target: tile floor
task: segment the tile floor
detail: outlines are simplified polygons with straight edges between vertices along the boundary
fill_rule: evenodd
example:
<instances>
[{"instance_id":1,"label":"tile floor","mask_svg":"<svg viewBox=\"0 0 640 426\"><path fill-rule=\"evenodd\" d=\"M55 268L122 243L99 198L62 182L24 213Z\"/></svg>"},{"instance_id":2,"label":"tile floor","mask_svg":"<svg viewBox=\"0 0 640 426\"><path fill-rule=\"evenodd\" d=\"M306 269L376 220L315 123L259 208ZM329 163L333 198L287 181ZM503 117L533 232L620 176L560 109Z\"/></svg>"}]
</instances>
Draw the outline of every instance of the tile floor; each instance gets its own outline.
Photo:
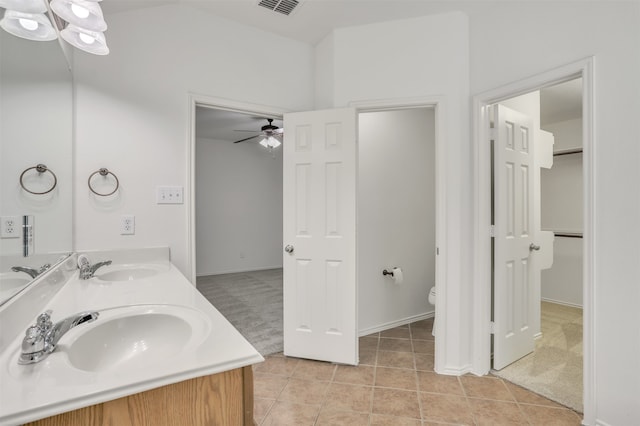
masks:
<instances>
[{"instance_id":1,"label":"tile floor","mask_svg":"<svg viewBox=\"0 0 640 426\"><path fill-rule=\"evenodd\" d=\"M284 357L280 354L267 357L265 362L254 366L254 387L255 391L254 418L258 425L298 426L311 425L352 426L365 425L422 426L442 424L489 425L580 425L581 416L573 411L542 397L494 376L478 377L471 375L459 377L438 375L433 372L434 341L431 335L432 320L426 320L360 338L360 365L356 367Z\"/></svg>"}]
</instances>

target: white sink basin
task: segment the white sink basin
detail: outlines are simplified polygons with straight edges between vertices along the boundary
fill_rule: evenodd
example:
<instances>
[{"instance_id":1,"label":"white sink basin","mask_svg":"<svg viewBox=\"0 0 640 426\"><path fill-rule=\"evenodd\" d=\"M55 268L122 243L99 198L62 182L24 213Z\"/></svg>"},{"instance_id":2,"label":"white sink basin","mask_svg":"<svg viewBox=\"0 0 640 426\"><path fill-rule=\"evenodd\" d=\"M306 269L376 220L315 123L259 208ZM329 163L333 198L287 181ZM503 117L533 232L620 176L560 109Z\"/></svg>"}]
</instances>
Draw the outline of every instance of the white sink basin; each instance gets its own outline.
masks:
<instances>
[{"instance_id":1,"label":"white sink basin","mask_svg":"<svg viewBox=\"0 0 640 426\"><path fill-rule=\"evenodd\" d=\"M6 273L0 273L0 291L9 291L25 285L31 281L30 277L23 273L8 272Z\"/></svg>"},{"instance_id":2,"label":"white sink basin","mask_svg":"<svg viewBox=\"0 0 640 426\"><path fill-rule=\"evenodd\" d=\"M103 310L97 320L91 323L81 325L73 329L64 337L56 351L66 352L70 364L77 369L94 372L121 371L166 363L175 362L180 353L192 351L205 339L211 329L209 319L202 313L192 308L170 305L137 305Z\"/></svg>"},{"instance_id":3,"label":"white sink basin","mask_svg":"<svg viewBox=\"0 0 640 426\"><path fill-rule=\"evenodd\" d=\"M12 296L20 290L25 286L31 281L30 277L24 273L8 272L0 273L0 302L5 300Z\"/></svg>"},{"instance_id":4,"label":"white sink basin","mask_svg":"<svg viewBox=\"0 0 640 426\"><path fill-rule=\"evenodd\" d=\"M111 265L100 268L93 276L99 280L113 282L130 281L149 278L169 269L163 265L157 264L139 264L123 265L117 264L115 265Z\"/></svg>"}]
</instances>

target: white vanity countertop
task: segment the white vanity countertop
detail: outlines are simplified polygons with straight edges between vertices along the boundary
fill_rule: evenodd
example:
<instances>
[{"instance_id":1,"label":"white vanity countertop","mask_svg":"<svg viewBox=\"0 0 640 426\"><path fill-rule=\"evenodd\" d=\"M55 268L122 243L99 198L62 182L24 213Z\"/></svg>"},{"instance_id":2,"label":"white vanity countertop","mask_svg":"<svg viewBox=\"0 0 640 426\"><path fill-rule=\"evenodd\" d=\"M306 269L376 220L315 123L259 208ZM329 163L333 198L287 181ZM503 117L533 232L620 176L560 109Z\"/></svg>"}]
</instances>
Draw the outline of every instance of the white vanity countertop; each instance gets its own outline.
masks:
<instances>
[{"instance_id":1,"label":"white vanity countertop","mask_svg":"<svg viewBox=\"0 0 640 426\"><path fill-rule=\"evenodd\" d=\"M100 311L100 317L94 322L77 326L61 338L57 349L41 362L28 365L17 365L23 335L18 336L0 356L0 425L16 425L103 402L173 383L243 367L263 361L262 357L244 338L186 279L172 264L165 260L145 263L160 271L155 276L129 281L104 281L97 278L79 280L76 274L57 294L45 308L52 310L51 318L54 323L74 314L85 311ZM177 312L193 312L199 323L199 334L191 339L199 339L190 349L180 347L161 359L130 364L96 371L86 371L73 366L66 351L83 333L83 328L96 327L114 315L121 306L140 305L124 309L158 310L175 308ZM108 266L95 272L96 278L108 271ZM154 330L156 338L163 335Z\"/></svg>"}]
</instances>

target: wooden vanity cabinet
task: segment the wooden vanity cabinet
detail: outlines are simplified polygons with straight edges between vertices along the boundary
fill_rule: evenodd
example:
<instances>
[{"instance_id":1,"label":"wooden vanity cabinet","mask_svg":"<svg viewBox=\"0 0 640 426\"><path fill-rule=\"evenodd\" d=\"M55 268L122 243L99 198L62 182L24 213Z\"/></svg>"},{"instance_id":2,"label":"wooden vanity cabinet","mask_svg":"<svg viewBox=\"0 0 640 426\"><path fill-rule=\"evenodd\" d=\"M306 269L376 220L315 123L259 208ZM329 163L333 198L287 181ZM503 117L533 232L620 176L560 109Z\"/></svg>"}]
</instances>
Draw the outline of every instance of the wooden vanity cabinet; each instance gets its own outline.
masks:
<instances>
[{"instance_id":1,"label":"wooden vanity cabinet","mask_svg":"<svg viewBox=\"0 0 640 426\"><path fill-rule=\"evenodd\" d=\"M252 367L248 366L212 375L196 378L135 394L35 421L24 425L35 426L152 426L253 426L253 380Z\"/></svg>"}]
</instances>

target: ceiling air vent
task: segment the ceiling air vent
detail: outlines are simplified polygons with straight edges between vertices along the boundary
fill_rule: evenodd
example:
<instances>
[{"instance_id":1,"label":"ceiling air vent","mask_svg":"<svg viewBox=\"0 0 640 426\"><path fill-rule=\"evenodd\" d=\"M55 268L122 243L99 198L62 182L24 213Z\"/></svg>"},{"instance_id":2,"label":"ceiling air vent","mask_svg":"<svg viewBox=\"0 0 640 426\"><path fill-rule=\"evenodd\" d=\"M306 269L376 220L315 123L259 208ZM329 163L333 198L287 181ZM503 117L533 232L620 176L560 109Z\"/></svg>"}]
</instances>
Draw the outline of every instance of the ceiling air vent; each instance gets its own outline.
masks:
<instances>
[{"instance_id":1,"label":"ceiling air vent","mask_svg":"<svg viewBox=\"0 0 640 426\"><path fill-rule=\"evenodd\" d=\"M290 15L299 3L299 1L295 0L261 0L258 5L266 8L273 11L286 15Z\"/></svg>"}]
</instances>

